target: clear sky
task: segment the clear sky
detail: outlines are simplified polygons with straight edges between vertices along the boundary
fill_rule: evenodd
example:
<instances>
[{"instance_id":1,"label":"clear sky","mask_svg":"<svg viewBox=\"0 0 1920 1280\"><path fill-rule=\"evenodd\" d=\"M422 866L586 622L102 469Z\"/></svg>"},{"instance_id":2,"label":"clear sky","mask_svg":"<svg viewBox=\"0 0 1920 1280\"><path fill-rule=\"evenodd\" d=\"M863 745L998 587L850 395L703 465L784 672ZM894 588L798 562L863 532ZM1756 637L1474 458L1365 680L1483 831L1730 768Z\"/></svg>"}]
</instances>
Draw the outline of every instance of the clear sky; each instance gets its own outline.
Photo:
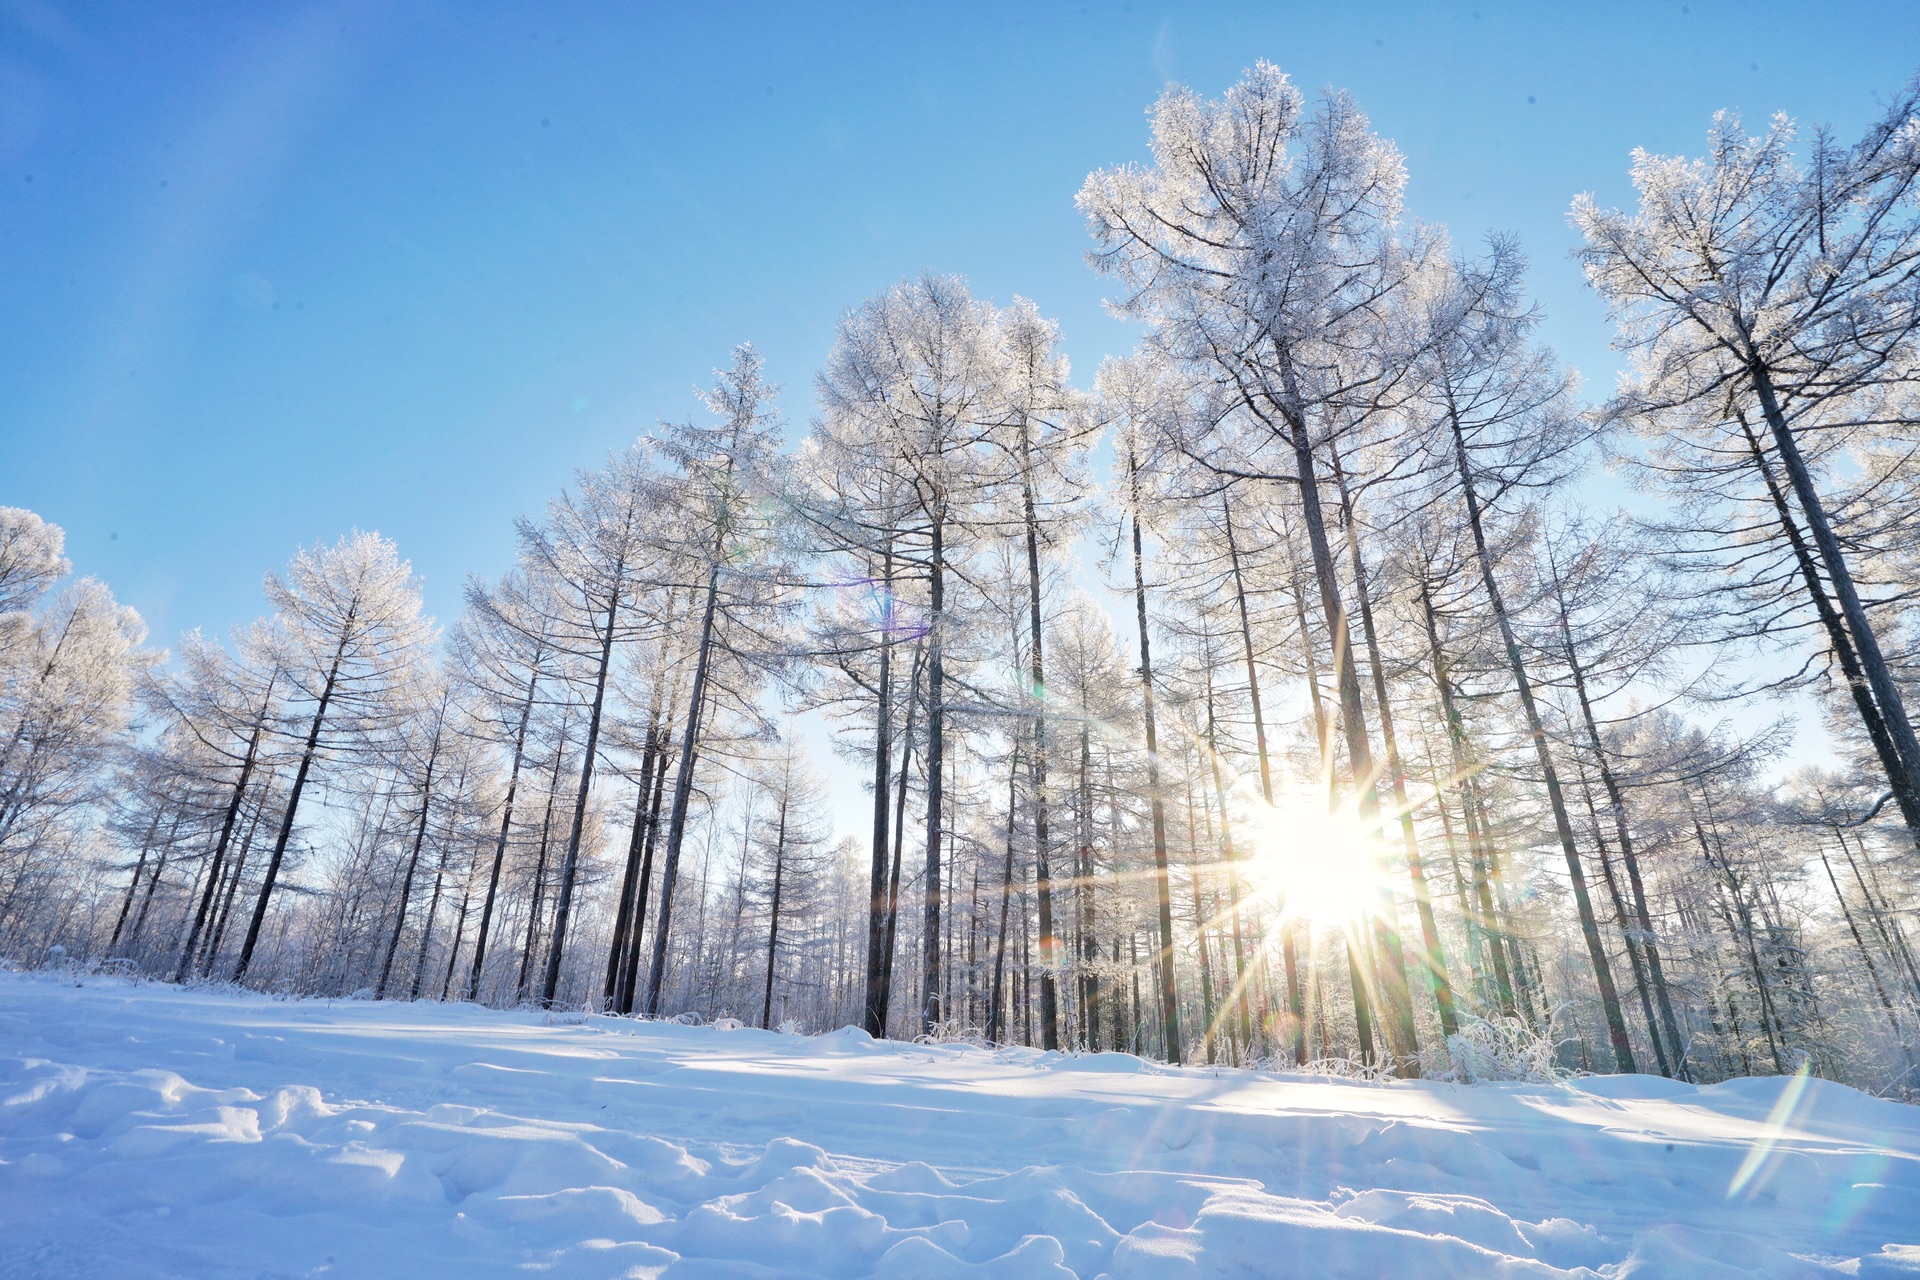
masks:
<instances>
[{"instance_id":1,"label":"clear sky","mask_svg":"<svg viewBox=\"0 0 1920 1280\"><path fill-rule=\"evenodd\" d=\"M1523 237L1555 345L1604 389L1613 367L1601 314L1568 258L1567 203L1582 189L1625 203L1629 148L1698 152L1712 110L1738 107L1754 122L1779 109L1853 133L1920 64L1920 4L1574 4L944 5L79 4L0 0L0 504L29 506L67 529L70 556L147 616L158 644L197 624L216 634L261 611L260 575L295 549L363 526L391 535L426 578L430 608L451 619L465 573L497 574L512 556L511 522L656 419L694 411L691 388L748 338L765 351L796 433L812 413L811 383L839 312L899 278L928 268L959 273L1000 302L1020 292L1062 321L1078 379L1133 338L1105 314L1072 198L1088 170L1145 156L1145 110L1168 80L1216 95L1256 58L1273 59L1305 87L1346 86L1408 157L1411 211L1468 241L1498 229Z\"/></svg>"}]
</instances>

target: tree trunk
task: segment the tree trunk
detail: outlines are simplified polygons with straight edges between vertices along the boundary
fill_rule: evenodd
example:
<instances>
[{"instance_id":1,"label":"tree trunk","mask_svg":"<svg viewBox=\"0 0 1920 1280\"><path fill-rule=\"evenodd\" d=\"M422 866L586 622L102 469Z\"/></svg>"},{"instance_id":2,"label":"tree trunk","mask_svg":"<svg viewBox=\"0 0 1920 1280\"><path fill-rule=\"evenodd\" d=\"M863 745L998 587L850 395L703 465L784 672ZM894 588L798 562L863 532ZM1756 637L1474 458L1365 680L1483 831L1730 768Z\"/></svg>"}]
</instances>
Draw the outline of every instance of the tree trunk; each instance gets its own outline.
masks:
<instances>
[{"instance_id":1,"label":"tree trunk","mask_svg":"<svg viewBox=\"0 0 1920 1280\"><path fill-rule=\"evenodd\" d=\"M450 998L452 978L455 972L461 947L464 941L464 930L471 910L471 893L480 851L476 848L469 853L469 864L463 883L459 912L456 918L456 930L447 957L440 999L445 1004Z\"/></svg>"},{"instance_id":2,"label":"tree trunk","mask_svg":"<svg viewBox=\"0 0 1920 1280\"><path fill-rule=\"evenodd\" d=\"M944 511L935 515L931 527L929 620L928 625L928 726L923 955L920 1029L922 1035L931 1035L945 1016L941 1004L941 858L943 821L944 723L944 680L943 621L945 580L944 545Z\"/></svg>"},{"instance_id":3,"label":"tree trunk","mask_svg":"<svg viewBox=\"0 0 1920 1280\"><path fill-rule=\"evenodd\" d=\"M893 845L888 882L880 996L878 1003L881 1013L881 1035L886 1036L891 1004L897 933L900 882L904 848L905 812L911 773L914 722L920 699L920 683L923 672L924 647L917 642L910 680L908 702L905 714L898 786L895 791L893 821Z\"/></svg>"},{"instance_id":4,"label":"tree trunk","mask_svg":"<svg viewBox=\"0 0 1920 1280\"><path fill-rule=\"evenodd\" d=\"M1081 1032L1085 1046L1090 1051L1099 1049L1100 987L1097 966L1100 957L1093 903L1093 807L1091 773L1091 716L1085 702L1083 685L1080 713L1080 743L1078 789L1080 830L1075 893L1081 974Z\"/></svg>"},{"instance_id":5,"label":"tree trunk","mask_svg":"<svg viewBox=\"0 0 1920 1280\"><path fill-rule=\"evenodd\" d=\"M563 767L567 725L563 718L561 734L556 749L553 772L549 779L540 835L528 917L516 987L518 1000L524 1001L529 993L532 959L538 942L544 898L551 833L551 823L560 775Z\"/></svg>"},{"instance_id":6,"label":"tree trunk","mask_svg":"<svg viewBox=\"0 0 1920 1280\"><path fill-rule=\"evenodd\" d=\"M1053 1050L1059 1047L1056 977L1058 957L1053 907L1049 846L1047 782L1048 752L1041 581L1038 542L1038 524L1033 486L1028 426L1023 418L1021 442L1031 642L1029 652L1034 735L1033 754L1029 765L1033 786L1035 843L1036 891L1039 922L1041 1039L1043 1049Z\"/></svg>"},{"instance_id":7,"label":"tree trunk","mask_svg":"<svg viewBox=\"0 0 1920 1280\"><path fill-rule=\"evenodd\" d=\"M1189 843L1188 874L1201 981L1202 1042L1205 1061L1212 1065L1217 1059L1216 1030L1216 1012L1211 962L1206 937L1207 915L1203 908L1199 884L1199 872L1195 857L1202 846L1195 825L1195 809L1191 772L1189 772L1186 788L1186 808ZM1223 802L1222 807L1223 830L1227 821ZM1211 821L1209 817L1209 840L1211 840Z\"/></svg>"},{"instance_id":8,"label":"tree trunk","mask_svg":"<svg viewBox=\"0 0 1920 1280\"><path fill-rule=\"evenodd\" d=\"M543 1008L550 1007L556 995L573 900L580 848L592 780L597 761L597 750L623 583L618 573L609 596L581 770L562 870L553 929L539 1003Z\"/></svg>"},{"instance_id":9,"label":"tree trunk","mask_svg":"<svg viewBox=\"0 0 1920 1280\"><path fill-rule=\"evenodd\" d=\"M1586 672L1579 661L1563 597L1559 601L1559 612L1564 652L1573 679L1589 745L1609 801L1617 842L1628 877L1640 945L1645 956L1648 974L1659 1009L1661 1029L1672 1052L1674 1072L1682 1079L1692 1078L1686 1060L1685 1040L1681 1038L1665 976L1661 954L1653 928L1637 853L1633 845L1624 794L1603 747L1586 682ZM1662 1074L1668 1074L1663 1063ZM1556 573L1556 594L1559 587Z\"/></svg>"},{"instance_id":10,"label":"tree trunk","mask_svg":"<svg viewBox=\"0 0 1920 1280\"><path fill-rule=\"evenodd\" d=\"M267 801L271 794L271 772L268 783L255 807L248 829L227 879L227 884L216 926L206 948L200 967L200 973L203 978L210 976L221 950L234 905L238 886L245 869L252 843L264 814Z\"/></svg>"},{"instance_id":11,"label":"tree trunk","mask_svg":"<svg viewBox=\"0 0 1920 1280\"><path fill-rule=\"evenodd\" d=\"M175 844L178 829L185 814L184 810L177 812L170 827L168 837L160 846L154 869L148 879L146 892L128 938L129 946L138 941L144 932L144 927L160 880Z\"/></svg>"},{"instance_id":12,"label":"tree trunk","mask_svg":"<svg viewBox=\"0 0 1920 1280\"><path fill-rule=\"evenodd\" d=\"M862 1018L864 1030L876 1038L884 1037L887 1014L882 978L885 970L883 947L887 941L887 891L891 749L891 658L893 642L893 559L890 543L882 554L881 636L879 666L876 690L876 706L868 927Z\"/></svg>"},{"instance_id":13,"label":"tree trunk","mask_svg":"<svg viewBox=\"0 0 1920 1280\"><path fill-rule=\"evenodd\" d=\"M1792 489L1807 522L1853 638L1858 657L1905 772L1905 790L1920 803L1920 745L1858 593L1848 565L1792 431L1778 403L1770 372L1755 358L1747 369Z\"/></svg>"},{"instance_id":14,"label":"tree trunk","mask_svg":"<svg viewBox=\"0 0 1920 1280\"><path fill-rule=\"evenodd\" d=\"M408 1000L418 1000L423 985L432 932L437 915L437 907L441 897L448 856L448 846L443 844L441 850L430 895L428 914L423 923L413 979L409 991Z\"/></svg>"},{"instance_id":15,"label":"tree trunk","mask_svg":"<svg viewBox=\"0 0 1920 1280\"><path fill-rule=\"evenodd\" d=\"M1547 790L1550 807L1568 871L1581 929L1597 984L1618 1071L1631 1074L1636 1068L1617 992L1597 924L1560 783L1518 641L1494 574L1491 554L1487 544L1482 513L1469 462L1463 429L1456 414L1450 413L1456 467L1466 505L1482 582L1492 609Z\"/></svg>"},{"instance_id":16,"label":"tree trunk","mask_svg":"<svg viewBox=\"0 0 1920 1280\"><path fill-rule=\"evenodd\" d=\"M313 718L282 821L232 979L237 984L243 981L250 966L292 829L323 726L325 715L332 698L352 626L357 615L357 604L349 609Z\"/></svg>"},{"instance_id":17,"label":"tree trunk","mask_svg":"<svg viewBox=\"0 0 1920 1280\"><path fill-rule=\"evenodd\" d=\"M1916 791L1914 774L1902 760L1886 721L1875 702L1871 686L1863 672L1855 646L1822 585L1810 551L1753 430L1736 407L1735 412L1752 459L1791 548L1808 595L1815 608L1861 720L1884 770L1911 838L1920 845L1920 792Z\"/></svg>"},{"instance_id":18,"label":"tree trunk","mask_svg":"<svg viewBox=\"0 0 1920 1280\"><path fill-rule=\"evenodd\" d=\"M985 1038L990 1043L999 1044L1004 1031L1004 978L1009 911L1013 890L1014 826L1016 816L1019 755L1016 750L1010 761L1007 814L999 918Z\"/></svg>"},{"instance_id":19,"label":"tree trunk","mask_svg":"<svg viewBox=\"0 0 1920 1280\"><path fill-rule=\"evenodd\" d=\"M1170 885L1164 803L1161 789L1155 718L1155 704L1147 608L1144 581L1144 562L1137 464L1133 450L1129 444L1128 463L1133 509L1132 545L1145 736L1157 896L1160 951L1164 961L1158 966L1162 1029L1168 1062L1180 1063L1182 1045L1179 1026L1178 999L1174 973Z\"/></svg>"},{"instance_id":20,"label":"tree trunk","mask_svg":"<svg viewBox=\"0 0 1920 1280\"><path fill-rule=\"evenodd\" d=\"M790 800L790 786L781 795L774 855L774 873L770 909L770 926L767 953L762 1018L762 1029L771 1029L770 1018L782 897L788 811Z\"/></svg>"},{"instance_id":21,"label":"tree trunk","mask_svg":"<svg viewBox=\"0 0 1920 1280\"><path fill-rule=\"evenodd\" d=\"M1874 991L1887 1017L1896 1040L1903 1040L1903 1035L1895 1009L1856 923L1852 912L1842 892L1824 847L1816 846L1826 875L1840 905L1849 930L1870 977Z\"/></svg>"},{"instance_id":22,"label":"tree trunk","mask_svg":"<svg viewBox=\"0 0 1920 1280\"><path fill-rule=\"evenodd\" d=\"M1441 640L1430 585L1423 573L1419 587L1434 676L1450 743L1450 763L1454 780L1463 785L1463 820L1467 833L1474 898L1479 911L1478 930L1487 947L1501 1011L1509 1017L1515 1014L1514 991L1505 953L1497 932L1488 874L1490 862L1486 833L1479 827L1471 799L1465 788L1471 788L1475 767ZM1475 915L1470 911L1467 918L1470 931L1476 927Z\"/></svg>"},{"instance_id":23,"label":"tree trunk","mask_svg":"<svg viewBox=\"0 0 1920 1280\"><path fill-rule=\"evenodd\" d=\"M143 838L140 853L112 933L107 950L111 955L117 948L145 869L148 857L152 849L162 810L161 806L156 806L148 829Z\"/></svg>"},{"instance_id":24,"label":"tree trunk","mask_svg":"<svg viewBox=\"0 0 1920 1280\"><path fill-rule=\"evenodd\" d=\"M1274 800L1269 754L1241 555L1235 538L1230 502L1223 492L1222 512L1239 620L1264 801L1271 810ZM1303 992L1299 978L1296 931L1289 920L1280 922L1283 962L1296 1063L1305 1063L1306 1053ZM1252 1054L1251 1026L1246 991L1248 980L1244 961L1240 909L1245 893L1237 865L1229 867L1234 919L1235 958L1243 1041Z\"/></svg>"},{"instance_id":25,"label":"tree trunk","mask_svg":"<svg viewBox=\"0 0 1920 1280\"><path fill-rule=\"evenodd\" d=\"M257 758L257 752L271 704L273 686L277 677L277 672L269 682L259 715L252 730L247 748L231 799L223 816L222 828L213 853L204 891L191 927L175 968L174 980L179 983L186 975L192 954L197 946L211 913L230 841Z\"/></svg>"},{"instance_id":26,"label":"tree trunk","mask_svg":"<svg viewBox=\"0 0 1920 1280\"><path fill-rule=\"evenodd\" d=\"M1253 1054L1252 1023L1248 992L1249 976L1245 961L1240 904L1237 893L1237 871L1239 856L1233 837L1226 790L1217 742L1214 691L1210 667L1205 680L1206 709L1206 749L1210 764L1213 788L1221 819L1223 860L1229 880L1231 924L1235 966L1235 997L1242 1054L1249 1057Z\"/></svg>"},{"instance_id":27,"label":"tree trunk","mask_svg":"<svg viewBox=\"0 0 1920 1280\"><path fill-rule=\"evenodd\" d=\"M441 741L443 719L435 727L423 779L420 812L401 889L394 925L386 951L375 993L376 1000L384 998L393 962L403 930L413 882L428 823L431 804L433 774ZM446 708L443 702L440 715L444 718Z\"/></svg>"},{"instance_id":28,"label":"tree trunk","mask_svg":"<svg viewBox=\"0 0 1920 1280\"><path fill-rule=\"evenodd\" d=\"M482 912L477 932L475 949L465 994L467 1001L477 1000L479 987L512 818L530 718L539 676L537 661L530 673L525 699L516 732L508 785L504 799L501 823L494 849L494 855Z\"/></svg>"},{"instance_id":29,"label":"tree trunk","mask_svg":"<svg viewBox=\"0 0 1920 1280\"><path fill-rule=\"evenodd\" d=\"M1326 533L1309 430L1288 366L1284 374L1290 402L1288 437L1294 454L1297 486L1323 612L1332 642L1342 723L1362 829L1372 830L1378 827L1379 805L1360 683L1353 658L1350 631L1338 587L1337 570ZM1372 913L1373 942L1383 966L1377 980L1387 1020L1387 1032L1397 1074L1418 1074L1418 1052L1402 945L1389 900Z\"/></svg>"},{"instance_id":30,"label":"tree trunk","mask_svg":"<svg viewBox=\"0 0 1920 1280\"><path fill-rule=\"evenodd\" d=\"M637 945L634 913L643 848L645 843L647 808L652 791L652 778L658 754L658 701L651 711L643 749L640 777L636 789L632 822L613 932L608 949L608 962L603 984L602 1007L617 1012L620 982L627 954Z\"/></svg>"},{"instance_id":31,"label":"tree trunk","mask_svg":"<svg viewBox=\"0 0 1920 1280\"><path fill-rule=\"evenodd\" d=\"M632 933L617 994L617 1011L624 1015L632 1014L635 1005L642 948L641 944L652 882L654 857L661 830L662 807L665 801L666 749L672 738L682 685L677 673L657 737L660 744L654 767L651 798L647 807L646 828L631 925ZM689 767L697 767L697 751Z\"/></svg>"},{"instance_id":32,"label":"tree trunk","mask_svg":"<svg viewBox=\"0 0 1920 1280\"><path fill-rule=\"evenodd\" d=\"M1419 849L1396 738L1384 667L1375 627L1353 503L1337 451L1329 450L1346 528L1352 568L1386 754L1386 767L1422 933L1421 963L1434 998L1443 1039L1456 1034L1457 1024L1454 997L1433 909L1425 868Z\"/></svg>"},{"instance_id":33,"label":"tree trunk","mask_svg":"<svg viewBox=\"0 0 1920 1280\"><path fill-rule=\"evenodd\" d=\"M1591 831L1609 897L1614 907L1617 924L1626 945L1631 971L1659 1072L1670 1079L1674 1074L1655 1011L1642 949L1647 937L1639 934L1618 884L1600 822L1590 783L1583 772L1579 772L1583 799L1590 816ZM1675 1040L1673 1052L1678 1053L1679 1047Z\"/></svg>"},{"instance_id":34,"label":"tree trunk","mask_svg":"<svg viewBox=\"0 0 1920 1280\"><path fill-rule=\"evenodd\" d=\"M659 1014L660 994L665 975L673 896L692 793L694 758L697 750L710 666L720 566L717 556L710 569L686 724L684 728L663 866L660 901L649 977L646 1013L651 1017Z\"/></svg>"}]
</instances>

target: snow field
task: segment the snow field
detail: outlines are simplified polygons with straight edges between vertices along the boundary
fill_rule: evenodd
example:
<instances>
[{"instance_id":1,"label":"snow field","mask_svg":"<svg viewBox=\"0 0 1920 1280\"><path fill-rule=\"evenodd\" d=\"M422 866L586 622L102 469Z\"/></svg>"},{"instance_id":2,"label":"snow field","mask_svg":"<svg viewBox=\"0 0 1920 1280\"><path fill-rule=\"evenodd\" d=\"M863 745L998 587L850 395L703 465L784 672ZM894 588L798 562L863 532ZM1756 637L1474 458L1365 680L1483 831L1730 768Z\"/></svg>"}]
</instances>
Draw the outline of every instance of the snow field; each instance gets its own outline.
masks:
<instances>
[{"instance_id":1,"label":"snow field","mask_svg":"<svg viewBox=\"0 0 1920 1280\"><path fill-rule=\"evenodd\" d=\"M1164 1069L1129 1057L874 1043L856 1030L811 1038L598 1018L552 1024L539 1015L430 1004L293 1001L109 981L0 974L0 1277L854 1277L1376 1277L1882 1277L1920 1275L1920 1111L1817 1081L1743 1080L1703 1089L1647 1077L1592 1078L1570 1086L1358 1084L1204 1068Z\"/></svg>"}]
</instances>

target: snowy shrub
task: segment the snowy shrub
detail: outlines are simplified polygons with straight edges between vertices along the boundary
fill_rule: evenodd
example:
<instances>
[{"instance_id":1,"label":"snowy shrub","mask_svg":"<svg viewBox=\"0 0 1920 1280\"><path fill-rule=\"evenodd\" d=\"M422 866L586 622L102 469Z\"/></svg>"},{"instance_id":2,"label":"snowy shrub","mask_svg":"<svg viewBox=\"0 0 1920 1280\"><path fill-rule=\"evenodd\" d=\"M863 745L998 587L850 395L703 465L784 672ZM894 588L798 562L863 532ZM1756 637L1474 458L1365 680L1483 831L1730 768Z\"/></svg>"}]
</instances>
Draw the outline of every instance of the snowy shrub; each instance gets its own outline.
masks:
<instances>
[{"instance_id":1,"label":"snowy shrub","mask_svg":"<svg viewBox=\"0 0 1920 1280\"><path fill-rule=\"evenodd\" d=\"M983 1029L960 1020L950 1020L936 1023L930 1033L924 1033L914 1037L914 1044L962 1044L985 1048L996 1047L986 1037Z\"/></svg>"},{"instance_id":2,"label":"snowy shrub","mask_svg":"<svg viewBox=\"0 0 1920 1280\"><path fill-rule=\"evenodd\" d=\"M1368 1082L1390 1080L1396 1077L1390 1066L1382 1063L1370 1064L1343 1057L1325 1057L1312 1060L1303 1065L1294 1065L1283 1060L1275 1062L1273 1069L1289 1073L1335 1079Z\"/></svg>"},{"instance_id":3,"label":"snowy shrub","mask_svg":"<svg viewBox=\"0 0 1920 1280\"><path fill-rule=\"evenodd\" d=\"M143 976L137 962L130 958L84 959L74 956L65 946L53 945L48 948L39 966L40 972L73 978L78 983L89 977L101 976L122 978L135 983L141 981Z\"/></svg>"},{"instance_id":4,"label":"snowy shrub","mask_svg":"<svg viewBox=\"0 0 1920 1280\"><path fill-rule=\"evenodd\" d=\"M1555 1083L1566 1079L1568 1073L1554 1064L1556 1044L1516 1017L1481 1018L1463 1015L1459 1031L1446 1040L1447 1062L1443 1068L1426 1072L1430 1077L1468 1084L1497 1081Z\"/></svg>"},{"instance_id":5,"label":"snowy shrub","mask_svg":"<svg viewBox=\"0 0 1920 1280\"><path fill-rule=\"evenodd\" d=\"M1292 1076L1305 1076L1323 1079L1370 1082L1395 1079L1391 1067L1383 1064L1369 1064L1345 1057L1331 1056L1314 1059L1302 1064L1295 1063L1290 1056L1274 1055L1249 1059L1245 1065L1247 1069Z\"/></svg>"}]
</instances>

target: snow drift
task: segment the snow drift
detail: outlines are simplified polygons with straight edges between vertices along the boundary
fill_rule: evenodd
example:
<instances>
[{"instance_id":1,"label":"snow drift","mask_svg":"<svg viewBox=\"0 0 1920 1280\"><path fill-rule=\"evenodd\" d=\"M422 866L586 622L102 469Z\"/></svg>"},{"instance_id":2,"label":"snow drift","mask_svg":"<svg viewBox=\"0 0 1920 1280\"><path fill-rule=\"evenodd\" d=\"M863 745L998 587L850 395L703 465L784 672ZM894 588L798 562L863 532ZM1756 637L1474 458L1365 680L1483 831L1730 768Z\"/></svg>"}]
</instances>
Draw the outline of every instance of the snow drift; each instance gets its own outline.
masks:
<instances>
[{"instance_id":1,"label":"snow drift","mask_svg":"<svg viewBox=\"0 0 1920 1280\"><path fill-rule=\"evenodd\" d=\"M1920 1111L1815 1080L1753 1079L1700 1088L1637 1075L1548 1084L1354 1083L1200 1067L1169 1069L1128 1057L876 1043L854 1029L813 1038L599 1018L568 1022L460 1005L295 1001L125 983L0 976L0 1277L276 1276L891 1277L1467 1276L1762 1277L1920 1275Z\"/></svg>"}]
</instances>

